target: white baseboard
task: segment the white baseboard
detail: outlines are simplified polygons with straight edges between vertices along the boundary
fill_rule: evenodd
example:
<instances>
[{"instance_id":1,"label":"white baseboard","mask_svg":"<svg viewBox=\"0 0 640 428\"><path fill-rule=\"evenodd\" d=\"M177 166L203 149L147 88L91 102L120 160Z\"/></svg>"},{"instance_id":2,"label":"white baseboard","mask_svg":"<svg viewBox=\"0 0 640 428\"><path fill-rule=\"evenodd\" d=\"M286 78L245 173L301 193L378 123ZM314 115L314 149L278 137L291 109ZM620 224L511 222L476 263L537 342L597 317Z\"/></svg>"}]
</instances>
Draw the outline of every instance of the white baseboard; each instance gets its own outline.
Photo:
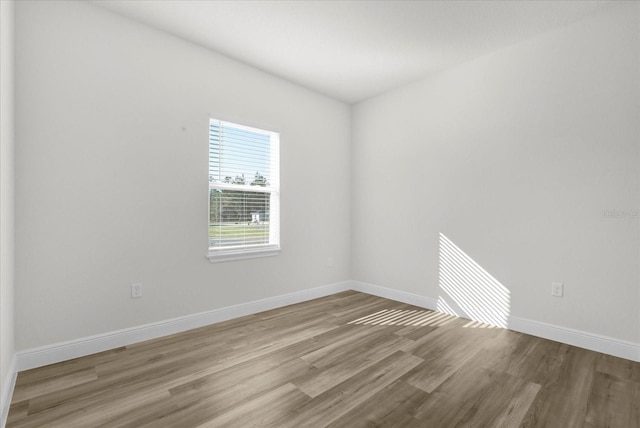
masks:
<instances>
[{"instance_id":1,"label":"white baseboard","mask_svg":"<svg viewBox=\"0 0 640 428\"><path fill-rule=\"evenodd\" d=\"M508 323L508 329L555 341L590 350L638 362L640 362L640 344L587 332L531 320L510 316Z\"/></svg>"},{"instance_id":2,"label":"white baseboard","mask_svg":"<svg viewBox=\"0 0 640 428\"><path fill-rule=\"evenodd\" d=\"M351 281L351 289L357 291L409 304L425 308L432 310L436 310L437 304L437 300L432 298L402 291L362 282L356 281Z\"/></svg>"},{"instance_id":3,"label":"white baseboard","mask_svg":"<svg viewBox=\"0 0 640 428\"><path fill-rule=\"evenodd\" d=\"M640 344L568 328L531 320L510 316L506 326L511 330L599 352L634 361L640 362ZM357 281L351 281L351 289L378 296L437 311L437 300L432 298L415 294Z\"/></svg>"},{"instance_id":4,"label":"white baseboard","mask_svg":"<svg viewBox=\"0 0 640 428\"><path fill-rule=\"evenodd\" d=\"M350 289L351 282L347 281L282 295L258 300L153 323L78 339L17 352L17 370L21 371L84 356L135 343L177 333L231 319L297 303L329 295Z\"/></svg>"},{"instance_id":5,"label":"white baseboard","mask_svg":"<svg viewBox=\"0 0 640 428\"><path fill-rule=\"evenodd\" d=\"M12 396L14 389L17 376L16 363L16 357L14 356L11 361L4 384L2 386L0 392L0 427L5 427L9 411Z\"/></svg>"},{"instance_id":6,"label":"white baseboard","mask_svg":"<svg viewBox=\"0 0 640 428\"><path fill-rule=\"evenodd\" d=\"M350 289L433 310L437 309L437 300L429 297L357 281L343 282L249 302L149 324L45 346L18 352L15 361L12 365L14 376L2 388L3 397L11 397L16 371L26 370L83 356L208 325L223 321L325 296ZM539 322L511 316L508 321L508 329L627 359L640 362L640 344L630 342Z\"/></svg>"}]
</instances>

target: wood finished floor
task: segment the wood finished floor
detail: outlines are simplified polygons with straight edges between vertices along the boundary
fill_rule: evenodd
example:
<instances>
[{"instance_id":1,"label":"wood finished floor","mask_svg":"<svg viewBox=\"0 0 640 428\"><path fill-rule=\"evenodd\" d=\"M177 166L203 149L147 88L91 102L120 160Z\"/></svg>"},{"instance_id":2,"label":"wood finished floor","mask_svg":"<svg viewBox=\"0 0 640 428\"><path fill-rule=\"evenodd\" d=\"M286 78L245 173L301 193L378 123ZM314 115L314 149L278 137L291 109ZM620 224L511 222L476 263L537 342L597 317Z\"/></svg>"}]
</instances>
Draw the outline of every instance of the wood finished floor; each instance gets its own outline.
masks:
<instances>
[{"instance_id":1,"label":"wood finished floor","mask_svg":"<svg viewBox=\"0 0 640 428\"><path fill-rule=\"evenodd\" d=\"M640 363L629 361L538 338L424 310L420 308L356 292L350 291L170 336L19 373L6 427L180 427L461 427L640 427Z\"/></svg>"}]
</instances>

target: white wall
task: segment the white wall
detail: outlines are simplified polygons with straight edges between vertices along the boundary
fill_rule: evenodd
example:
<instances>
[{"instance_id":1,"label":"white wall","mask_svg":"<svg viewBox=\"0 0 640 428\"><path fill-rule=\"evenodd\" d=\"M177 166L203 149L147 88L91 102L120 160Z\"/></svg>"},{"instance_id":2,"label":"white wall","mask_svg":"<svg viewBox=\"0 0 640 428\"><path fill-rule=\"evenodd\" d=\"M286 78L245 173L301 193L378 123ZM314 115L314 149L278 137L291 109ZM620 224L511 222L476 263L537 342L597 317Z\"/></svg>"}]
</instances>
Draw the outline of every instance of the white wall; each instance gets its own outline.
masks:
<instances>
[{"instance_id":1,"label":"white wall","mask_svg":"<svg viewBox=\"0 0 640 428\"><path fill-rule=\"evenodd\" d=\"M14 81L14 1L0 1L0 8L0 158L0 424L1 426L4 407L7 403L3 402L5 392L12 379L11 366L15 353L14 340L14 301L13 297L14 289Z\"/></svg>"},{"instance_id":2,"label":"white wall","mask_svg":"<svg viewBox=\"0 0 640 428\"><path fill-rule=\"evenodd\" d=\"M357 105L353 110L352 175L352 274L356 280L442 300L456 312L467 315L485 304L475 288L507 288L508 315L640 343L639 246L638 218L605 218L602 210L639 210L640 76L639 3L629 3L617 9L464 64L414 84ZM440 250L441 233L490 274L482 279L466 256L445 258ZM443 290L447 272L440 272L439 257L446 263L463 264L451 275L458 293ZM564 298L550 296L551 281L559 281L565 284ZM502 292L495 292L487 305L492 305Z\"/></svg>"},{"instance_id":3,"label":"white wall","mask_svg":"<svg viewBox=\"0 0 640 428\"><path fill-rule=\"evenodd\" d=\"M640 343L638 218L603 218L602 211L639 209L639 102L638 3L632 4L476 60L359 105L350 107L83 2L29 1L16 5L16 135L16 348L22 350L352 279L437 299L466 316L477 302L465 302L441 288L440 233L450 240L473 259L492 276L481 285L496 288L499 281L508 291L508 314ZM207 121L209 116L282 132L282 254L278 257L214 264L205 259L207 240ZM131 301L128 288L132 282L143 282L144 298ZM550 281L563 281L565 298L550 297ZM479 274L461 275L472 301L481 297L470 288ZM12 339L2 334L3 351L13 355ZM10 329L9 313L3 306L2 325Z\"/></svg>"},{"instance_id":4,"label":"white wall","mask_svg":"<svg viewBox=\"0 0 640 428\"><path fill-rule=\"evenodd\" d=\"M19 141L16 156L16 326L17 348L22 350L347 280L350 276L350 205L349 198L350 108L345 105L88 4L76 2L19 2L16 8L16 124ZM281 132L281 256L213 264L207 262L208 116ZM130 283L143 282L144 297L130 300ZM329 256L335 261L333 267L326 267Z\"/></svg>"}]
</instances>

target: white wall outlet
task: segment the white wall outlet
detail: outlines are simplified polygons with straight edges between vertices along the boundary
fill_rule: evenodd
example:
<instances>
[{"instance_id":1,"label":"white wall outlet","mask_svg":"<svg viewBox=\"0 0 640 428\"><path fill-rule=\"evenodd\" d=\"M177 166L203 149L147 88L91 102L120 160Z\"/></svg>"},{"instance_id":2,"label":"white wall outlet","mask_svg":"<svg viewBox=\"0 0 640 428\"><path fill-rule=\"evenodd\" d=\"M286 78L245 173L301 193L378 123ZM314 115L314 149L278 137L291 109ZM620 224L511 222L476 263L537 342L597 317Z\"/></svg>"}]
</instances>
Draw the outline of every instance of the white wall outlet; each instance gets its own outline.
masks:
<instances>
[{"instance_id":1,"label":"white wall outlet","mask_svg":"<svg viewBox=\"0 0 640 428\"><path fill-rule=\"evenodd\" d=\"M142 284L140 283L136 283L131 285L131 298L137 298L142 297Z\"/></svg>"},{"instance_id":2,"label":"white wall outlet","mask_svg":"<svg viewBox=\"0 0 640 428\"><path fill-rule=\"evenodd\" d=\"M333 262L333 258L331 257L330 256L327 260L327 267L333 267L334 263Z\"/></svg>"},{"instance_id":3,"label":"white wall outlet","mask_svg":"<svg viewBox=\"0 0 640 428\"><path fill-rule=\"evenodd\" d=\"M557 297L563 297L563 283L559 282L552 282L551 295Z\"/></svg>"}]
</instances>

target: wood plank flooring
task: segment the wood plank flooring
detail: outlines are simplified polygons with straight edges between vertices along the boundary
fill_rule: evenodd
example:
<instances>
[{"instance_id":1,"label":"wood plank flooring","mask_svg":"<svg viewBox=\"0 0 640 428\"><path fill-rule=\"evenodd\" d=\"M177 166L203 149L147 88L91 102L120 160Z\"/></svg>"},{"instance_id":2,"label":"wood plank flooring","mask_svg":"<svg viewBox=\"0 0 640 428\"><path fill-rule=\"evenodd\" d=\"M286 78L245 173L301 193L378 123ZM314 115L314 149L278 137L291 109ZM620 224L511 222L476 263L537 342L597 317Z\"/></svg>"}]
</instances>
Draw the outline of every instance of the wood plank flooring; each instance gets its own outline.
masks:
<instances>
[{"instance_id":1,"label":"wood plank flooring","mask_svg":"<svg viewBox=\"0 0 640 428\"><path fill-rule=\"evenodd\" d=\"M366 294L350 291L170 336L19 373L6 427L138 427L427 427L601 427L640 428L640 363L618 358L434 312Z\"/></svg>"}]
</instances>

